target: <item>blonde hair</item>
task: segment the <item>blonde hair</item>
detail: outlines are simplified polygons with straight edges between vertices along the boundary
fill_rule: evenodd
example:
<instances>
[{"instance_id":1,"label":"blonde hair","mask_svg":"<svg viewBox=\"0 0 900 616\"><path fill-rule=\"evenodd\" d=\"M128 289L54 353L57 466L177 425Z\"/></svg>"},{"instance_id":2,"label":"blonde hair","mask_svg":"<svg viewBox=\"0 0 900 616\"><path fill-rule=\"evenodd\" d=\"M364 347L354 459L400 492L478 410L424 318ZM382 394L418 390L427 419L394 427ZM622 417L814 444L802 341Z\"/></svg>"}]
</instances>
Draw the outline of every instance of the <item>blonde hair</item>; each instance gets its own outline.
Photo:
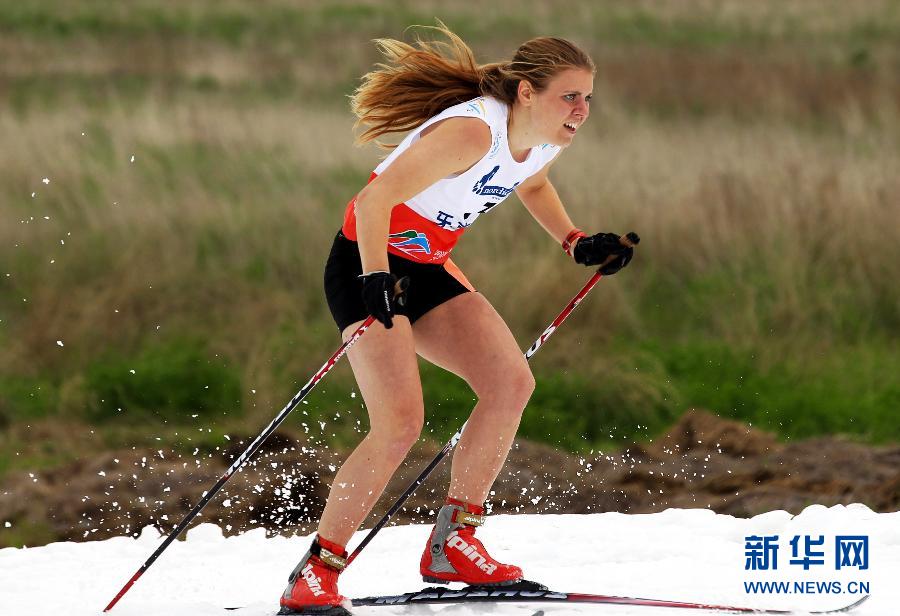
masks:
<instances>
[{"instance_id":1,"label":"blonde hair","mask_svg":"<svg viewBox=\"0 0 900 616\"><path fill-rule=\"evenodd\" d=\"M540 37L529 40L519 47L511 61L478 65L468 44L439 21L439 26L427 27L444 35L449 41L427 41L417 38L414 45L392 39L378 39L374 41L386 60L363 76L361 84L351 97L351 107L357 118L356 126L368 127L356 138L359 144L375 141L383 147L394 147L376 141L385 134L410 130L448 107L479 96L492 96L511 106L516 101L519 81L527 80L537 92L543 90L554 76L567 68L579 68L595 72L595 65L589 56L574 44L564 39L552 37Z\"/></svg>"}]
</instances>

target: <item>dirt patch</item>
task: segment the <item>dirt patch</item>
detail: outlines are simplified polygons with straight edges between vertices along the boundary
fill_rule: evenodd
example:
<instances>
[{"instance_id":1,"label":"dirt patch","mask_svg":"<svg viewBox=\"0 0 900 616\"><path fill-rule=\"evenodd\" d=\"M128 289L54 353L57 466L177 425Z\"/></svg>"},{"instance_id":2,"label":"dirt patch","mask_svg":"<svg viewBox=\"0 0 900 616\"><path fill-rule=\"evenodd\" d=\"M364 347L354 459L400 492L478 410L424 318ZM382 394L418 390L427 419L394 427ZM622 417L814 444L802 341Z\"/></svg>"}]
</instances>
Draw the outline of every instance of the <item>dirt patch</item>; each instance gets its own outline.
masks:
<instances>
[{"instance_id":1,"label":"dirt patch","mask_svg":"<svg viewBox=\"0 0 900 616\"><path fill-rule=\"evenodd\" d=\"M489 499L493 513L581 513L598 512L649 513L671 508L705 508L743 518L780 508L795 513L812 503L828 505L862 502L878 512L900 510L900 446L872 447L834 436L780 444L772 434L692 409L662 438L618 452L579 456L523 440L517 441ZM136 533L149 524L169 532L225 472L229 462L247 446L238 439L224 457L172 457L158 451L126 451L106 453L32 477L26 474L12 477L0 498L0 521L45 528L47 540L89 540ZM263 526L272 534L309 533L320 516L332 476L346 453L306 447L276 433L244 470L234 476L203 512L198 521L216 521L228 535ZM449 465L445 461L394 518L394 523L427 522L442 502L449 479ZM365 524L371 526L433 457L439 445L417 446Z\"/></svg>"}]
</instances>

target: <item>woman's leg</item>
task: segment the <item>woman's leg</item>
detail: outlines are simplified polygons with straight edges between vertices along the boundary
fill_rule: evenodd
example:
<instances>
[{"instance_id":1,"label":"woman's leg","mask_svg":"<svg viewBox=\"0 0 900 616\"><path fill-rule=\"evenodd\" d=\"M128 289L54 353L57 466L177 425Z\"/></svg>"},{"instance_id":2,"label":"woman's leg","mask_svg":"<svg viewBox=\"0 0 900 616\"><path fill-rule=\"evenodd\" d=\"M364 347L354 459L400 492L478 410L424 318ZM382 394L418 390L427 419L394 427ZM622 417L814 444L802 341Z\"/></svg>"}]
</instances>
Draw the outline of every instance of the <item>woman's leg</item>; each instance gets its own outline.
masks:
<instances>
[{"instance_id":1,"label":"woman's leg","mask_svg":"<svg viewBox=\"0 0 900 616\"><path fill-rule=\"evenodd\" d=\"M459 295L431 310L413 325L416 349L421 356L463 378L477 395L478 399L453 457L449 494L451 498L470 503L483 503L505 461L517 430L522 413L534 389L534 380L523 354L504 321L485 298L479 293L471 292Z\"/></svg>"},{"instance_id":2,"label":"woman's leg","mask_svg":"<svg viewBox=\"0 0 900 616\"><path fill-rule=\"evenodd\" d=\"M423 424L423 400L412 330L406 317L396 316L393 329L387 330L377 321L350 349L347 354L367 409L370 421L370 431L346 460L336 475L318 529L320 536L344 546L367 516L394 473L420 435ZM361 323L355 323L344 330L345 340Z\"/></svg>"}]
</instances>

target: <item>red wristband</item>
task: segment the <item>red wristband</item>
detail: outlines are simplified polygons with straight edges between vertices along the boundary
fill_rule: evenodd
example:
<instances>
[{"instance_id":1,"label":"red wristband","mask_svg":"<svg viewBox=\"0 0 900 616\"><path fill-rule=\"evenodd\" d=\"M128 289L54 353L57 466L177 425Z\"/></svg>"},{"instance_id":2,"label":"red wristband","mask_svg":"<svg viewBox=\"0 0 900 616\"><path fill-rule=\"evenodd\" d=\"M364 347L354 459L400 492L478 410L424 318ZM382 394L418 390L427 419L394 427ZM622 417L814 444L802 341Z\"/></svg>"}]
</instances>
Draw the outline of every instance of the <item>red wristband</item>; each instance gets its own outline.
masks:
<instances>
[{"instance_id":1,"label":"red wristband","mask_svg":"<svg viewBox=\"0 0 900 616\"><path fill-rule=\"evenodd\" d=\"M562 243L562 247L565 252L570 256L572 256L571 249L573 244L576 240L580 238L587 237L587 234L580 229L574 228L566 237Z\"/></svg>"}]
</instances>

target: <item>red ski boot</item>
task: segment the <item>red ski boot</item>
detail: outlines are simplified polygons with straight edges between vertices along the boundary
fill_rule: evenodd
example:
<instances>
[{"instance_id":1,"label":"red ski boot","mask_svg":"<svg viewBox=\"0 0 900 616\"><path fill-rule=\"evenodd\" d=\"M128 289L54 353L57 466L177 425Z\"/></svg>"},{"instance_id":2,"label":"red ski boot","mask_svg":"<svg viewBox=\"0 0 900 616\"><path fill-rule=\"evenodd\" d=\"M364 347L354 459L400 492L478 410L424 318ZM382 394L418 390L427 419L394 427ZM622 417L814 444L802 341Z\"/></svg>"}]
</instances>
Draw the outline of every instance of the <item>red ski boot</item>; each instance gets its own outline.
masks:
<instances>
[{"instance_id":1,"label":"red ski boot","mask_svg":"<svg viewBox=\"0 0 900 616\"><path fill-rule=\"evenodd\" d=\"M280 615L312 614L318 616L350 616L350 612L344 606L350 604L349 600L337 592L337 578L346 565L347 553L343 546L331 542L317 536L309 550L290 575L288 584L280 600Z\"/></svg>"},{"instance_id":2,"label":"red ski boot","mask_svg":"<svg viewBox=\"0 0 900 616\"><path fill-rule=\"evenodd\" d=\"M522 570L518 567L497 562L489 555L481 542L474 536L475 528L484 523L484 507L448 498L447 504L440 509L436 523L421 559L420 569L424 582L446 584L450 582L460 582L477 586L507 586L522 581Z\"/></svg>"}]
</instances>

